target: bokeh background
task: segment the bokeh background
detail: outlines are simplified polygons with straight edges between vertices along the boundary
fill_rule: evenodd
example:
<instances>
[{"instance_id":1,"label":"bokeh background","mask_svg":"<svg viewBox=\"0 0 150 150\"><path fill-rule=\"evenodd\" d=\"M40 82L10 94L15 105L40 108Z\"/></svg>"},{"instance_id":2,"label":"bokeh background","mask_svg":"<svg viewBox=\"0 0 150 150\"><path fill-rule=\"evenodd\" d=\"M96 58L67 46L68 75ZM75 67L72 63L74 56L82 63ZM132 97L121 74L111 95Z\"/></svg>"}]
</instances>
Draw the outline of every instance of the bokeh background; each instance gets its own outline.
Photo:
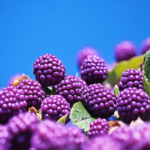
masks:
<instances>
[{"instance_id":1,"label":"bokeh background","mask_svg":"<svg viewBox=\"0 0 150 150\"><path fill-rule=\"evenodd\" d=\"M149 10L150 2L149 0L140 0L134 1L128 0L124 1L118 0L104 0L106 1L98 0L42 0L44 1L38 0L0 0L0 88L6 86L7 83L10 77L18 73L24 73L34 79L33 70L33 63L39 56L46 53L50 53L57 56L63 63L66 67L67 75L70 74L75 75L78 71L76 60L78 50L85 46L91 46L98 50L101 56L108 64L112 64L115 62L114 51L114 47L120 42L124 40L129 40L135 43L137 47L137 55L140 55L141 51L141 43L150 36L150 14Z\"/></svg>"}]
</instances>

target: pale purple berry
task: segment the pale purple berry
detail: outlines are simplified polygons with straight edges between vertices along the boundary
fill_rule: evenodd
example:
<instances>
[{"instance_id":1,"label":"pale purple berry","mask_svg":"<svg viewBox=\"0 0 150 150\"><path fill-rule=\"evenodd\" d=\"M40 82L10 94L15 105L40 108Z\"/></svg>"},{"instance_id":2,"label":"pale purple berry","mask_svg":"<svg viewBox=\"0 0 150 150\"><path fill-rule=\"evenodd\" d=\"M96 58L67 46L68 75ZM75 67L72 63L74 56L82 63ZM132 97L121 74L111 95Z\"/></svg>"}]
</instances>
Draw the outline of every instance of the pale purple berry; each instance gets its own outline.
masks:
<instances>
[{"instance_id":1,"label":"pale purple berry","mask_svg":"<svg viewBox=\"0 0 150 150\"><path fill-rule=\"evenodd\" d=\"M142 44L142 49L141 47L142 51L142 55L143 54L150 50L150 38L147 38Z\"/></svg>"}]
</instances>

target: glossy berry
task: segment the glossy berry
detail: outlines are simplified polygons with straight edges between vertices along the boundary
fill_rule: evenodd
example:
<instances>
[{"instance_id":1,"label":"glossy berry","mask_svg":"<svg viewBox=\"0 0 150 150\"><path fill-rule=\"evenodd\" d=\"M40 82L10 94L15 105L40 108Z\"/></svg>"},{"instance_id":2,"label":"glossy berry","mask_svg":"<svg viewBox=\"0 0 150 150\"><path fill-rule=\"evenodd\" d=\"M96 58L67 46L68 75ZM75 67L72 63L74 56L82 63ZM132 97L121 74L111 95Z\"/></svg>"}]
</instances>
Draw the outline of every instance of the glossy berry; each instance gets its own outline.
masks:
<instances>
[{"instance_id":1,"label":"glossy berry","mask_svg":"<svg viewBox=\"0 0 150 150\"><path fill-rule=\"evenodd\" d=\"M84 133L82 133L80 129L76 127L72 127L68 128L69 131L70 132L74 139L74 142L77 148L77 150L81 150L83 146L87 141L87 139Z\"/></svg>"},{"instance_id":2,"label":"glossy berry","mask_svg":"<svg viewBox=\"0 0 150 150\"><path fill-rule=\"evenodd\" d=\"M148 95L141 89L138 89L134 87L130 87L126 89L125 89L119 93L117 100L117 104L119 116L124 119L125 122L129 123L133 120L135 120L139 117L144 120L148 120L150 117L150 99Z\"/></svg>"},{"instance_id":3,"label":"glossy berry","mask_svg":"<svg viewBox=\"0 0 150 150\"><path fill-rule=\"evenodd\" d=\"M82 101L82 95L83 89L87 86L85 81L84 81L80 78L70 75L68 76L66 76L64 80L61 81L57 88L56 93L63 96L70 104L72 107L73 105L73 104L77 102Z\"/></svg>"},{"instance_id":4,"label":"glossy berry","mask_svg":"<svg viewBox=\"0 0 150 150\"><path fill-rule=\"evenodd\" d=\"M78 50L77 61L79 67L80 67L84 59L86 59L89 55L94 56L92 55L97 55L98 56L99 55L98 51L91 47L86 47L84 48L79 51Z\"/></svg>"},{"instance_id":5,"label":"glossy berry","mask_svg":"<svg viewBox=\"0 0 150 150\"><path fill-rule=\"evenodd\" d=\"M124 60L128 60L136 55L136 48L134 44L132 42L128 41L124 41L120 43L115 47L115 55L117 62L123 61Z\"/></svg>"},{"instance_id":6,"label":"glossy berry","mask_svg":"<svg viewBox=\"0 0 150 150\"><path fill-rule=\"evenodd\" d=\"M25 113L21 113L17 116L15 116L9 121L7 126L10 137L10 150L28 150L28 149L30 146L30 139L34 130L35 130L35 128L39 122L39 121L36 115L34 114L28 113L29 112Z\"/></svg>"},{"instance_id":7,"label":"glossy berry","mask_svg":"<svg viewBox=\"0 0 150 150\"><path fill-rule=\"evenodd\" d=\"M36 60L34 64L33 65L34 69L34 73L37 81L40 82L43 87L52 86L53 86L59 83L66 75L65 67L62 63L57 57L50 54L46 54L42 56L41 56L37 59Z\"/></svg>"},{"instance_id":8,"label":"glossy berry","mask_svg":"<svg viewBox=\"0 0 150 150\"><path fill-rule=\"evenodd\" d=\"M33 150L78 150L78 144L76 144L77 141L75 142L74 138L67 128L61 124L56 123L49 120L44 120L37 126L36 130L33 135L30 143L31 143L32 146L31 146Z\"/></svg>"},{"instance_id":9,"label":"glossy berry","mask_svg":"<svg viewBox=\"0 0 150 150\"><path fill-rule=\"evenodd\" d=\"M61 95L50 95L50 96L44 99L41 106L42 119L50 119L56 121L59 119L63 116L67 114L69 115L70 113L70 104L66 101L65 97L64 99ZM70 120L68 119L66 123Z\"/></svg>"},{"instance_id":10,"label":"glossy berry","mask_svg":"<svg viewBox=\"0 0 150 150\"><path fill-rule=\"evenodd\" d=\"M90 138L91 137L102 135L108 134L109 126L109 125L106 119L104 119L98 118L98 119L91 123L90 124L90 129L87 134Z\"/></svg>"},{"instance_id":11,"label":"glossy berry","mask_svg":"<svg viewBox=\"0 0 150 150\"><path fill-rule=\"evenodd\" d=\"M116 98L115 94L108 89L106 88L102 85L98 83L99 84L93 84L88 86L83 92L83 103L85 107L90 113L93 117L102 118L108 118L112 116L115 111L117 107L116 102Z\"/></svg>"},{"instance_id":12,"label":"glossy berry","mask_svg":"<svg viewBox=\"0 0 150 150\"><path fill-rule=\"evenodd\" d=\"M95 55L93 56L88 56L88 58L83 61L80 70L81 68L81 78L86 81L87 84L90 85L88 84L100 83L104 82L106 80L108 73L108 71L105 63L104 60L99 57Z\"/></svg>"},{"instance_id":13,"label":"glossy berry","mask_svg":"<svg viewBox=\"0 0 150 150\"><path fill-rule=\"evenodd\" d=\"M123 146L118 142L109 136L108 135L102 136L101 136L94 138L91 140L90 140L88 144L87 143L83 149L84 150L113 150L111 149L118 150L124 150Z\"/></svg>"},{"instance_id":14,"label":"glossy berry","mask_svg":"<svg viewBox=\"0 0 150 150\"><path fill-rule=\"evenodd\" d=\"M126 88L131 87L137 87L139 89L144 89L143 86L143 73L139 70L132 69L128 69L122 73L122 76L118 84L119 90L121 91Z\"/></svg>"},{"instance_id":15,"label":"glossy berry","mask_svg":"<svg viewBox=\"0 0 150 150\"><path fill-rule=\"evenodd\" d=\"M146 53L149 49L150 51L150 38L147 38L142 44L142 49L141 47L142 51L142 54Z\"/></svg>"},{"instance_id":16,"label":"glossy berry","mask_svg":"<svg viewBox=\"0 0 150 150\"><path fill-rule=\"evenodd\" d=\"M26 100L28 105L27 104L27 108L29 108L33 106L34 107L37 109L39 109L41 105L42 100L45 98L45 93L42 88L42 87L38 82L33 80L34 79L23 79L19 84L17 87L18 89L22 89L24 93L25 97Z\"/></svg>"},{"instance_id":17,"label":"glossy berry","mask_svg":"<svg viewBox=\"0 0 150 150\"><path fill-rule=\"evenodd\" d=\"M27 111L26 106L27 108L27 101L26 103L25 98L23 90L16 89L14 86L8 86L6 87L1 90L0 91L0 123L2 124L6 124L11 117L18 114L18 113Z\"/></svg>"}]
</instances>

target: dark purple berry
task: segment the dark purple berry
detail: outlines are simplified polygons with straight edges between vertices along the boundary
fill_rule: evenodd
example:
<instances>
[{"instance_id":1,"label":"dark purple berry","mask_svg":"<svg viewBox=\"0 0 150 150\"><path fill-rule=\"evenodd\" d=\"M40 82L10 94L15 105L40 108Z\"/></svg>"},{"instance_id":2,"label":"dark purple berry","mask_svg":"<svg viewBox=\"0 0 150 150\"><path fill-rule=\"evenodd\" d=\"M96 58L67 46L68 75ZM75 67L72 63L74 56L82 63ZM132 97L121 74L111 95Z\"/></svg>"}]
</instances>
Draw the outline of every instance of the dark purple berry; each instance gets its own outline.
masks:
<instances>
[{"instance_id":1,"label":"dark purple berry","mask_svg":"<svg viewBox=\"0 0 150 150\"><path fill-rule=\"evenodd\" d=\"M27 111L26 107L27 109L27 101L26 103L25 98L23 90L16 89L14 86L8 86L6 87L1 90L0 91L0 123L2 124L6 124L11 117L16 115L20 113L21 112L25 112Z\"/></svg>"},{"instance_id":2,"label":"dark purple berry","mask_svg":"<svg viewBox=\"0 0 150 150\"><path fill-rule=\"evenodd\" d=\"M117 62L123 61L124 60L128 60L136 55L136 48L134 44L132 42L128 41L124 41L120 43L115 47L115 55Z\"/></svg>"},{"instance_id":3,"label":"dark purple berry","mask_svg":"<svg viewBox=\"0 0 150 150\"><path fill-rule=\"evenodd\" d=\"M74 143L76 144L77 148L76 150L81 150L83 146L87 141L87 139L84 133L82 133L80 129L76 127L71 127L70 126L69 131L73 137L74 139Z\"/></svg>"},{"instance_id":4,"label":"dark purple berry","mask_svg":"<svg viewBox=\"0 0 150 150\"><path fill-rule=\"evenodd\" d=\"M84 81L80 78L70 75L66 77L65 76L64 80L61 81L57 88L56 93L63 96L70 104L72 107L73 105L73 104L77 102L82 101L82 95L83 89L87 86L85 81Z\"/></svg>"},{"instance_id":5,"label":"dark purple berry","mask_svg":"<svg viewBox=\"0 0 150 150\"><path fill-rule=\"evenodd\" d=\"M97 55L98 56L99 55L98 51L94 49L91 47L86 47L82 49L78 52L77 58L77 62L79 67L81 66L83 60L87 58L89 55L94 56L92 55Z\"/></svg>"},{"instance_id":6,"label":"dark purple berry","mask_svg":"<svg viewBox=\"0 0 150 150\"><path fill-rule=\"evenodd\" d=\"M108 89L104 87L104 86L99 83L97 84L93 84L88 86L83 92L83 103L85 107L90 113L93 117L102 118L107 118L111 117L114 113L117 107L116 102L116 98L115 94Z\"/></svg>"},{"instance_id":7,"label":"dark purple berry","mask_svg":"<svg viewBox=\"0 0 150 150\"><path fill-rule=\"evenodd\" d=\"M41 56L37 59L36 60L34 64L33 65L34 69L34 73L37 81L40 82L43 87L53 86L59 83L60 83L60 82L66 75L65 67L62 63L57 57L50 54L46 54L42 56Z\"/></svg>"},{"instance_id":8,"label":"dark purple berry","mask_svg":"<svg viewBox=\"0 0 150 150\"><path fill-rule=\"evenodd\" d=\"M91 123L90 124L90 129L87 134L90 138L91 137L102 135L108 134L108 132L109 128L110 128L108 123L106 119L104 119L98 118L98 119Z\"/></svg>"},{"instance_id":9,"label":"dark purple berry","mask_svg":"<svg viewBox=\"0 0 150 150\"><path fill-rule=\"evenodd\" d=\"M21 89L23 90L25 97L26 100L28 105L27 104L27 108L29 108L33 106L34 107L37 109L39 109L41 105L42 100L45 98L45 93L42 88L42 87L38 82L33 80L34 79L23 79L16 88Z\"/></svg>"},{"instance_id":10,"label":"dark purple berry","mask_svg":"<svg viewBox=\"0 0 150 150\"><path fill-rule=\"evenodd\" d=\"M132 87L137 87L139 89L144 89L143 86L143 73L139 70L132 69L128 69L122 73L122 76L119 82L118 81L118 86L120 91L124 90L125 88Z\"/></svg>"},{"instance_id":11,"label":"dark purple berry","mask_svg":"<svg viewBox=\"0 0 150 150\"><path fill-rule=\"evenodd\" d=\"M61 124L56 123L49 120L44 120L38 125L32 137L31 142L30 142L32 146L31 146L33 150L78 150L78 147L79 145L75 143L79 141L77 141L75 142L74 136L69 132L68 128L67 128Z\"/></svg>"},{"instance_id":12,"label":"dark purple berry","mask_svg":"<svg viewBox=\"0 0 150 150\"><path fill-rule=\"evenodd\" d=\"M108 73L108 71L105 63L104 60L99 57L95 55L93 56L89 56L83 61L80 70L81 68L81 78L86 81L87 84L90 85L88 84L100 83L104 82L106 80Z\"/></svg>"},{"instance_id":13,"label":"dark purple berry","mask_svg":"<svg viewBox=\"0 0 150 150\"><path fill-rule=\"evenodd\" d=\"M130 87L126 89L125 89L119 93L117 100L118 114L119 112L120 117L124 119L125 122L129 123L133 120L135 120L139 117L144 120L148 120L150 117L150 99L148 95L141 89L137 89L136 87Z\"/></svg>"},{"instance_id":14,"label":"dark purple berry","mask_svg":"<svg viewBox=\"0 0 150 150\"><path fill-rule=\"evenodd\" d=\"M7 126L10 138L10 150L28 150L28 149L30 146L30 139L34 130L35 130L36 125L40 122L39 121L36 115L34 114L28 113L28 112L26 113L21 113L17 116L14 116L14 117L9 120L11 121L9 121Z\"/></svg>"},{"instance_id":15,"label":"dark purple berry","mask_svg":"<svg viewBox=\"0 0 150 150\"><path fill-rule=\"evenodd\" d=\"M70 113L70 104L67 102L65 98L60 95L50 95L50 96L44 99L41 106L42 119L49 119L57 121L59 119L63 116L67 114L69 115ZM70 120L68 118L66 123Z\"/></svg>"},{"instance_id":16,"label":"dark purple berry","mask_svg":"<svg viewBox=\"0 0 150 150\"><path fill-rule=\"evenodd\" d=\"M150 38L147 38L142 44L142 49L141 47L142 51L142 54L146 53L149 49L150 51Z\"/></svg>"},{"instance_id":17,"label":"dark purple berry","mask_svg":"<svg viewBox=\"0 0 150 150\"><path fill-rule=\"evenodd\" d=\"M124 150L123 146L118 142L112 138L110 137L112 136L104 135L106 136L101 136L94 138L91 140L90 140L88 144L87 143L83 149L84 150L114 150L112 149L117 150Z\"/></svg>"}]
</instances>

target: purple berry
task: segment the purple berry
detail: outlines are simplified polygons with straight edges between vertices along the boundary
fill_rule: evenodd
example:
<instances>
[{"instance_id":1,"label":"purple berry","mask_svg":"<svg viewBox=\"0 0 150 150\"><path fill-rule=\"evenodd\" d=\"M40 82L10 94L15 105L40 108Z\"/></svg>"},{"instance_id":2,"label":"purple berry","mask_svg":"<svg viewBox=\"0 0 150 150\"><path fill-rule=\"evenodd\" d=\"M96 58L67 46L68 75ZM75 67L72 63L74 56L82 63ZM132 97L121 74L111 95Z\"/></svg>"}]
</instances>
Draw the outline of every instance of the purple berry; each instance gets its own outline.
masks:
<instances>
[{"instance_id":1,"label":"purple berry","mask_svg":"<svg viewBox=\"0 0 150 150\"><path fill-rule=\"evenodd\" d=\"M70 104L66 101L65 97L64 99L61 95L50 95L50 96L44 99L41 106L42 119L49 119L57 121L59 119L63 116L67 114L69 115L70 113ZM68 118L66 123L70 120Z\"/></svg>"},{"instance_id":2,"label":"purple berry","mask_svg":"<svg viewBox=\"0 0 150 150\"><path fill-rule=\"evenodd\" d=\"M106 119L104 119L98 118L98 119L91 123L90 124L90 129L87 134L89 137L97 136L102 135L108 134L109 129L109 125Z\"/></svg>"},{"instance_id":3,"label":"purple berry","mask_svg":"<svg viewBox=\"0 0 150 150\"><path fill-rule=\"evenodd\" d=\"M73 104L77 102L82 101L82 95L83 89L87 86L85 81L84 81L80 78L70 75L66 77L65 76L64 80L61 81L57 88L56 93L63 96L70 104L72 107L73 105Z\"/></svg>"},{"instance_id":4,"label":"purple berry","mask_svg":"<svg viewBox=\"0 0 150 150\"><path fill-rule=\"evenodd\" d=\"M126 89L125 89L119 93L117 100L118 114L119 112L120 117L122 117L123 118L125 122L129 123L133 120L135 120L139 117L144 120L148 120L150 117L150 99L148 95L141 89L137 89L136 87L130 87Z\"/></svg>"},{"instance_id":5,"label":"purple berry","mask_svg":"<svg viewBox=\"0 0 150 150\"><path fill-rule=\"evenodd\" d=\"M79 150L78 147L78 143L77 145L75 141L74 137L71 132L69 132L68 128L67 128L61 124L58 124L49 120L45 120L39 124L36 129L36 130L33 135L31 141L31 146L33 150Z\"/></svg>"},{"instance_id":6,"label":"purple berry","mask_svg":"<svg viewBox=\"0 0 150 150\"><path fill-rule=\"evenodd\" d=\"M71 127L70 126L69 131L74 138L74 142L78 148L75 150L81 150L83 146L87 141L87 139L85 135L86 134L83 134L79 128L75 127Z\"/></svg>"},{"instance_id":7,"label":"purple berry","mask_svg":"<svg viewBox=\"0 0 150 150\"><path fill-rule=\"evenodd\" d=\"M101 83L106 80L108 73L108 71L105 63L104 60L99 57L95 55L93 56L88 56L88 58L83 60L81 67L81 78L86 81L87 84Z\"/></svg>"},{"instance_id":8,"label":"purple berry","mask_svg":"<svg viewBox=\"0 0 150 150\"><path fill-rule=\"evenodd\" d=\"M118 84L119 90L121 91L125 89L125 88L132 87L137 87L139 89L144 89L143 86L143 73L139 70L132 69L128 69L122 73L122 76Z\"/></svg>"},{"instance_id":9,"label":"purple berry","mask_svg":"<svg viewBox=\"0 0 150 150\"><path fill-rule=\"evenodd\" d=\"M101 136L94 138L87 144L86 145L83 149L84 150L113 150L111 149L118 150L124 150L122 145L118 142L109 136L107 135L103 136Z\"/></svg>"},{"instance_id":10,"label":"purple berry","mask_svg":"<svg viewBox=\"0 0 150 150\"><path fill-rule=\"evenodd\" d=\"M123 61L124 60L128 60L136 55L136 48L134 44L132 42L128 41L124 41L120 43L115 47L115 55L117 62Z\"/></svg>"},{"instance_id":11,"label":"purple berry","mask_svg":"<svg viewBox=\"0 0 150 150\"><path fill-rule=\"evenodd\" d=\"M86 47L82 49L78 52L77 58L78 66L80 67L82 63L82 61L88 57L89 55L94 56L92 55L97 55L98 56L99 55L98 51L94 49L91 47Z\"/></svg>"},{"instance_id":12,"label":"purple berry","mask_svg":"<svg viewBox=\"0 0 150 150\"><path fill-rule=\"evenodd\" d=\"M28 112L26 113L21 113L17 116L15 116L9 121L7 126L10 138L10 149L13 150L28 150L28 149L30 146L30 141L32 134L35 129L36 125L40 122L39 121L36 115L34 114L28 113Z\"/></svg>"},{"instance_id":13,"label":"purple berry","mask_svg":"<svg viewBox=\"0 0 150 150\"><path fill-rule=\"evenodd\" d=\"M88 86L83 92L83 103L85 107L90 113L93 117L107 118L111 117L114 113L117 107L116 102L116 98L115 94L108 89L104 87L104 86L99 83L97 84L93 84Z\"/></svg>"},{"instance_id":14,"label":"purple berry","mask_svg":"<svg viewBox=\"0 0 150 150\"><path fill-rule=\"evenodd\" d=\"M34 73L37 81L40 82L43 87L52 86L56 85L56 84L60 83L60 82L66 75L65 67L62 63L57 57L50 54L46 54L42 56L41 56L37 59L36 60L34 64L33 63L34 69Z\"/></svg>"},{"instance_id":15,"label":"purple berry","mask_svg":"<svg viewBox=\"0 0 150 150\"><path fill-rule=\"evenodd\" d=\"M150 38L147 38L142 44L142 54L146 53L149 49L150 51Z\"/></svg>"},{"instance_id":16,"label":"purple berry","mask_svg":"<svg viewBox=\"0 0 150 150\"><path fill-rule=\"evenodd\" d=\"M9 138L9 133L7 129L7 126L0 125L0 150L9 150L10 145L9 140L10 136Z\"/></svg>"},{"instance_id":17,"label":"purple berry","mask_svg":"<svg viewBox=\"0 0 150 150\"><path fill-rule=\"evenodd\" d=\"M15 115L16 115L21 112L25 112L27 111L26 106L27 108L27 101L26 103L25 98L23 90L16 89L14 86L8 86L6 87L1 90L0 91L0 123L2 124L6 124L11 117Z\"/></svg>"},{"instance_id":18,"label":"purple berry","mask_svg":"<svg viewBox=\"0 0 150 150\"><path fill-rule=\"evenodd\" d=\"M29 108L33 106L34 107L37 109L39 109L41 105L42 100L45 98L45 93L42 88L42 87L38 82L33 80L34 79L23 79L16 88L18 89L22 89L24 93L25 97L26 100L28 105L27 104L27 108Z\"/></svg>"}]
</instances>

